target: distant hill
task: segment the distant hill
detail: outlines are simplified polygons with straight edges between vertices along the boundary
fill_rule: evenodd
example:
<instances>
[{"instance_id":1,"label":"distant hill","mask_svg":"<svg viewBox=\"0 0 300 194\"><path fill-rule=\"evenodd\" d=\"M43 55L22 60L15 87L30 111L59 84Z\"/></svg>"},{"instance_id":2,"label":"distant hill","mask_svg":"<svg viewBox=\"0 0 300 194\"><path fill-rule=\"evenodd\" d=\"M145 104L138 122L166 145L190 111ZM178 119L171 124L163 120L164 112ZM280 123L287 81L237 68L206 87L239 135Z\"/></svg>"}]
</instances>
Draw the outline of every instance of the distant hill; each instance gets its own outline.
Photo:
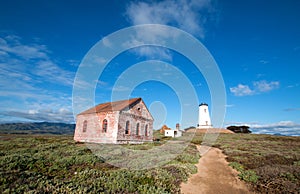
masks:
<instances>
[{"instance_id":1,"label":"distant hill","mask_svg":"<svg viewBox=\"0 0 300 194\"><path fill-rule=\"evenodd\" d=\"M62 134L60 135L74 134L75 126L75 124L58 123L42 122L36 122L32 123L12 123L0 124L0 133L13 134Z\"/></svg>"}]
</instances>

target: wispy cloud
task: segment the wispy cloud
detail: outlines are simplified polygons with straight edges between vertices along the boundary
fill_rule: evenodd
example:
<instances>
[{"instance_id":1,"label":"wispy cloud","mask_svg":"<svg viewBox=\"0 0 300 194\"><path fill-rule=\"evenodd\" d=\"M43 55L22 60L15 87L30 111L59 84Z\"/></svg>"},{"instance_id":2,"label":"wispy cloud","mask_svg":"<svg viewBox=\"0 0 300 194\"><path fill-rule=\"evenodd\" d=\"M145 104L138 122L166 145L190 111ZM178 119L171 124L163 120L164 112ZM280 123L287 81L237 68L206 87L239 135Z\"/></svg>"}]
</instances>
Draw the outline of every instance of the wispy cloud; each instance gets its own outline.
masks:
<instances>
[{"instance_id":1,"label":"wispy cloud","mask_svg":"<svg viewBox=\"0 0 300 194\"><path fill-rule=\"evenodd\" d=\"M0 115L9 117L18 118L23 120L38 121L58 122L65 122L70 123L74 122L73 113L67 109L61 108L57 110L49 109L45 109L39 110L31 109L26 112L24 111L6 111L0 112Z\"/></svg>"},{"instance_id":2,"label":"wispy cloud","mask_svg":"<svg viewBox=\"0 0 300 194\"><path fill-rule=\"evenodd\" d=\"M234 94L236 96L246 96L253 95L257 94L264 93L277 89L280 87L280 82L276 81L273 81L269 82L265 80L261 80L261 81L254 81L251 89L250 86L241 84L238 84L238 86L230 88L230 92Z\"/></svg>"},{"instance_id":3,"label":"wispy cloud","mask_svg":"<svg viewBox=\"0 0 300 194\"><path fill-rule=\"evenodd\" d=\"M34 41L32 43L26 44L22 42L22 38L14 35L0 37L0 96L1 100L11 99L10 101L1 105L1 110L0 115L2 115L1 120L6 119L14 118L38 120L43 119L46 121L52 121L56 118L60 121L64 120L68 122L73 119L60 115L60 110L63 106L66 109L71 110L71 95L65 92L67 91L71 91L75 72L69 71L62 68L57 61L50 56L51 52L46 45L40 44ZM47 107L53 111L47 115L43 110ZM60 91L62 87L65 91Z\"/></svg>"},{"instance_id":4,"label":"wispy cloud","mask_svg":"<svg viewBox=\"0 0 300 194\"><path fill-rule=\"evenodd\" d=\"M211 16L215 14L215 10L210 0L165 0L163 1L159 1L131 2L127 7L125 15L126 15L128 20L132 25L149 24L157 24L168 25L172 26L177 27L190 33L199 38L205 38L205 23L214 17ZM139 36L132 40L128 42L133 45L136 42L142 42L146 40L153 41L157 42L162 41L165 36L174 36L167 31L163 31L153 28L153 29L146 31L137 32ZM152 47L147 47L138 50L139 54L147 57L155 55L158 53L162 53L161 58L165 58L169 59L173 57L168 53L166 49L159 49L159 52Z\"/></svg>"},{"instance_id":5,"label":"wispy cloud","mask_svg":"<svg viewBox=\"0 0 300 194\"><path fill-rule=\"evenodd\" d=\"M253 83L255 90L259 91L260 92L267 92L272 90L277 89L279 88L280 84L278 81L274 81L268 82L265 80L261 80L263 81L258 81Z\"/></svg>"},{"instance_id":6,"label":"wispy cloud","mask_svg":"<svg viewBox=\"0 0 300 194\"><path fill-rule=\"evenodd\" d=\"M144 24L160 24L176 26L197 36L203 38L205 33L204 26L205 22L208 20L209 16L214 10L210 0L181 0L177 1L173 0L163 0L165 1L153 2L134 2L130 3L127 9L126 14L129 20L133 25Z\"/></svg>"},{"instance_id":7,"label":"wispy cloud","mask_svg":"<svg viewBox=\"0 0 300 194\"><path fill-rule=\"evenodd\" d=\"M283 110L289 112L296 111L300 111L300 108L287 108Z\"/></svg>"},{"instance_id":8,"label":"wispy cloud","mask_svg":"<svg viewBox=\"0 0 300 194\"><path fill-rule=\"evenodd\" d=\"M65 61L71 66L78 67L80 65L80 61L78 60L70 59Z\"/></svg>"},{"instance_id":9,"label":"wispy cloud","mask_svg":"<svg viewBox=\"0 0 300 194\"><path fill-rule=\"evenodd\" d=\"M49 52L46 46L44 45L33 44L25 45L20 42L21 38L17 36L13 35L12 35L1 38L0 39L0 50L4 53L8 54L9 55L14 55L21 58L29 60L30 59L37 59L35 58L44 59L48 59L48 54Z\"/></svg>"},{"instance_id":10,"label":"wispy cloud","mask_svg":"<svg viewBox=\"0 0 300 194\"><path fill-rule=\"evenodd\" d=\"M56 84L63 85L72 86L73 84L75 74L72 72L65 70L61 68L51 60L46 60L48 61L40 61L35 64L37 65L36 67L32 72L37 76L39 76L43 78L43 79L53 83L58 83Z\"/></svg>"},{"instance_id":11,"label":"wispy cloud","mask_svg":"<svg viewBox=\"0 0 300 194\"><path fill-rule=\"evenodd\" d=\"M0 105L0 122L8 122L13 120L17 120L21 121L23 120L44 121L48 121L73 122L74 120L72 113L71 115L72 105L72 97L62 92L48 91L22 91L21 93L17 91L13 91L1 93L0 100L2 96L10 98L10 101L5 101L5 104ZM65 115L61 114L65 111Z\"/></svg>"},{"instance_id":12,"label":"wispy cloud","mask_svg":"<svg viewBox=\"0 0 300 194\"><path fill-rule=\"evenodd\" d=\"M124 86L120 85L118 86L114 86L112 89L112 91L117 92L131 91L132 89L129 87Z\"/></svg>"},{"instance_id":13,"label":"wispy cloud","mask_svg":"<svg viewBox=\"0 0 300 194\"><path fill-rule=\"evenodd\" d=\"M228 104L224 106L227 108L231 108L235 106L234 104Z\"/></svg>"},{"instance_id":14,"label":"wispy cloud","mask_svg":"<svg viewBox=\"0 0 300 194\"><path fill-rule=\"evenodd\" d=\"M287 86L287 88L292 88L299 87L300 84L299 83L295 83L297 84Z\"/></svg>"},{"instance_id":15,"label":"wispy cloud","mask_svg":"<svg viewBox=\"0 0 300 194\"><path fill-rule=\"evenodd\" d=\"M149 59L164 59L168 61L172 61L172 54L168 49L159 47L147 46L142 46L144 47L139 47L132 50L134 52L139 55L144 56L145 56Z\"/></svg>"},{"instance_id":16,"label":"wispy cloud","mask_svg":"<svg viewBox=\"0 0 300 194\"><path fill-rule=\"evenodd\" d=\"M254 133L258 133L261 134L261 133L266 134L278 134L292 136L300 136L300 124L296 123L295 123L292 121L281 121L277 123L265 124L258 124L250 125L250 126L253 130Z\"/></svg>"},{"instance_id":17,"label":"wispy cloud","mask_svg":"<svg viewBox=\"0 0 300 194\"><path fill-rule=\"evenodd\" d=\"M111 44L110 40L105 37L102 39L104 45L107 47L112 47L112 42Z\"/></svg>"},{"instance_id":18,"label":"wispy cloud","mask_svg":"<svg viewBox=\"0 0 300 194\"><path fill-rule=\"evenodd\" d=\"M6 79L12 78L14 82L18 78L22 79L33 80L38 81L39 77L41 82L47 82L47 81L56 83L60 85L65 85L72 86L75 73L65 70L52 60L50 56L48 55L50 52L45 45L33 44L23 44L20 37L14 35L10 35L2 38L0 38L0 52L5 53L0 57L2 64L1 62L1 66L6 70L2 70L2 73L6 73L5 75Z\"/></svg>"},{"instance_id":19,"label":"wispy cloud","mask_svg":"<svg viewBox=\"0 0 300 194\"><path fill-rule=\"evenodd\" d=\"M295 51L299 51L300 50L300 46L298 46L293 49Z\"/></svg>"},{"instance_id":20,"label":"wispy cloud","mask_svg":"<svg viewBox=\"0 0 300 194\"><path fill-rule=\"evenodd\" d=\"M239 85L235 87L231 87L230 90L235 96L246 96L253 95L254 93L254 91L250 89L248 85L238 84Z\"/></svg>"},{"instance_id":21,"label":"wispy cloud","mask_svg":"<svg viewBox=\"0 0 300 194\"><path fill-rule=\"evenodd\" d=\"M259 62L262 64L268 64L270 62L266 60L260 60Z\"/></svg>"}]
</instances>

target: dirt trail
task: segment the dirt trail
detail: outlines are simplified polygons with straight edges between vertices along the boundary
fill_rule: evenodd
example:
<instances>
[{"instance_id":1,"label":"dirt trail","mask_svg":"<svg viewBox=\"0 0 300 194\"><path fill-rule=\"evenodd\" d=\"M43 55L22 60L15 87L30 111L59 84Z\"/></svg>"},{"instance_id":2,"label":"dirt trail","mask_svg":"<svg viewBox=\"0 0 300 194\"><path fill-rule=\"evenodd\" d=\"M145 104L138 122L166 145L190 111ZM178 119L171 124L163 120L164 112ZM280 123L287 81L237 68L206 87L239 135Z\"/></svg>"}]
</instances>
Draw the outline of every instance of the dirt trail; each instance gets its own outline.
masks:
<instances>
[{"instance_id":1,"label":"dirt trail","mask_svg":"<svg viewBox=\"0 0 300 194\"><path fill-rule=\"evenodd\" d=\"M181 184L181 192L184 194L235 194L252 193L247 189L247 185L238 179L237 175L237 171L228 166L228 162L225 160L225 156L220 149L214 148L209 149L209 147L201 146L201 152L200 150L200 146L196 146L200 152L200 153L204 153L201 157L198 164L196 165L198 169L198 173L195 174L190 177L187 183ZM209 150L206 154L202 150Z\"/></svg>"}]
</instances>

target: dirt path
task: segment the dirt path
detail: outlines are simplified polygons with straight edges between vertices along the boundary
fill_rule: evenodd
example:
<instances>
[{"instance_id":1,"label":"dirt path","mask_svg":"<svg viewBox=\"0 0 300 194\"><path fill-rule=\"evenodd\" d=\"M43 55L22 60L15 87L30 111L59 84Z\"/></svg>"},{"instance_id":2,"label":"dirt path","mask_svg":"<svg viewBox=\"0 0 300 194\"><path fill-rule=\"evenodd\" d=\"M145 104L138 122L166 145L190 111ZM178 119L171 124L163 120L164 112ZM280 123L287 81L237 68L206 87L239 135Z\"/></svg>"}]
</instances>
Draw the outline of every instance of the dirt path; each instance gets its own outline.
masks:
<instances>
[{"instance_id":1,"label":"dirt path","mask_svg":"<svg viewBox=\"0 0 300 194\"><path fill-rule=\"evenodd\" d=\"M225 160L225 156L220 149L214 148L209 149L209 147L201 146L201 152L200 150L200 146L198 146L199 153L205 153L201 157L198 164L196 165L198 169L198 173L195 174L190 177L187 183L181 184L181 192L184 194L228 194L237 194L250 193L246 186L243 182L238 179L237 175L237 171L228 166L228 162ZM206 154L203 150L209 150Z\"/></svg>"}]
</instances>

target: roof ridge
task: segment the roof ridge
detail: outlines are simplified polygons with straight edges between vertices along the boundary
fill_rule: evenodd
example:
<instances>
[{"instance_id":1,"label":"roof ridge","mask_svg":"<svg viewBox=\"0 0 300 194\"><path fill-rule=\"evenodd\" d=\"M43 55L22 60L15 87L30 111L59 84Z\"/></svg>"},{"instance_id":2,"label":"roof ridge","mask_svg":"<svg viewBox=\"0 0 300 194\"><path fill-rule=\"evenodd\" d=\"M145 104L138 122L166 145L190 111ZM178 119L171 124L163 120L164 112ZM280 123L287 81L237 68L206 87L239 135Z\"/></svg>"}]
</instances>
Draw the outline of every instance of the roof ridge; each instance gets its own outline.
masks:
<instances>
[{"instance_id":1,"label":"roof ridge","mask_svg":"<svg viewBox=\"0 0 300 194\"><path fill-rule=\"evenodd\" d=\"M98 105L103 104L109 103L113 103L125 101L129 101L135 99L139 99L140 97L136 98L133 98L121 100L113 101L112 102L110 101L98 104Z\"/></svg>"},{"instance_id":2,"label":"roof ridge","mask_svg":"<svg viewBox=\"0 0 300 194\"><path fill-rule=\"evenodd\" d=\"M107 102L99 104L80 113L78 114L88 114L100 112L116 111L120 111L125 109L126 108L130 106L136 102L142 100L142 98L140 97L136 98L134 98L122 100L115 101L111 102Z\"/></svg>"}]
</instances>

